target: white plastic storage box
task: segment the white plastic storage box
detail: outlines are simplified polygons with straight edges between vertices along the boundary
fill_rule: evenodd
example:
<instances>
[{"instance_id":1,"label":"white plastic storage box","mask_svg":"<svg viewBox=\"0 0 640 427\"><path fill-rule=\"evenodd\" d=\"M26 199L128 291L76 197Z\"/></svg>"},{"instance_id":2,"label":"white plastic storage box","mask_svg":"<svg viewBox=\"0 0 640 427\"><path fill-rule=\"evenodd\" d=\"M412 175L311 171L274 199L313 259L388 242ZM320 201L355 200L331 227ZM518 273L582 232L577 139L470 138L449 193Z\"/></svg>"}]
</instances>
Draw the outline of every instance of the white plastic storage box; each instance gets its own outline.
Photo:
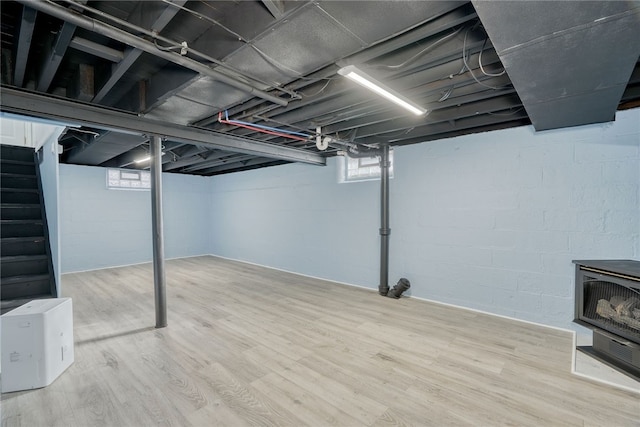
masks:
<instances>
[{"instance_id":1,"label":"white plastic storage box","mask_svg":"<svg viewBox=\"0 0 640 427\"><path fill-rule=\"evenodd\" d=\"M74 362L73 318L71 298L36 299L1 316L1 380L3 393L44 387L50 384Z\"/></svg>"}]
</instances>

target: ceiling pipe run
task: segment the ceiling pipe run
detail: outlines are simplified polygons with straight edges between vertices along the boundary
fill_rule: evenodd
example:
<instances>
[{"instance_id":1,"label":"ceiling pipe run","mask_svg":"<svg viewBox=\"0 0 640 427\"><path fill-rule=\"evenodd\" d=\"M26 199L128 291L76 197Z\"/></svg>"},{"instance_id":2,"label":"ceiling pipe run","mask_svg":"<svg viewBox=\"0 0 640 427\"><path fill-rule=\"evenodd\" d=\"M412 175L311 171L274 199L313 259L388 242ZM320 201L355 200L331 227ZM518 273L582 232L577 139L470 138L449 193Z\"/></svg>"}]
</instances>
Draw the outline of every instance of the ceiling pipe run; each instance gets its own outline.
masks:
<instances>
[{"instance_id":1,"label":"ceiling pipe run","mask_svg":"<svg viewBox=\"0 0 640 427\"><path fill-rule=\"evenodd\" d=\"M182 66L247 93L282 106L288 106L288 101L263 91L246 83L237 80L196 61L173 52L159 50L153 43L92 18L87 17L48 1L41 1L17 0L22 4L85 29L121 42L148 53Z\"/></svg>"}]
</instances>

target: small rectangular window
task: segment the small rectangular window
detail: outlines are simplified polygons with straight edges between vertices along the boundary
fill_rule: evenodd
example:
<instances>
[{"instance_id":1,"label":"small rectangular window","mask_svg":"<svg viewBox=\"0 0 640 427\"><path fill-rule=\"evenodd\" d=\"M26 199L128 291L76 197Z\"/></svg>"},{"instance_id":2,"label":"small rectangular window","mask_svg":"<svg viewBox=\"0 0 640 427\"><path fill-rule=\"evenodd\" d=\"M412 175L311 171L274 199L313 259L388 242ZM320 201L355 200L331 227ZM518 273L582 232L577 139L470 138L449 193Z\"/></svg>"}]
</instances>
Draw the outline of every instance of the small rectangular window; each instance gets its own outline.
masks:
<instances>
[{"instance_id":1,"label":"small rectangular window","mask_svg":"<svg viewBox=\"0 0 640 427\"><path fill-rule=\"evenodd\" d=\"M340 178L340 182L351 182L373 180L378 180L381 176L380 160L378 156L362 158L351 158L347 156L344 156L341 163ZM390 166L389 175L391 179L393 176L393 150L390 150L389 155Z\"/></svg>"},{"instance_id":2,"label":"small rectangular window","mask_svg":"<svg viewBox=\"0 0 640 427\"><path fill-rule=\"evenodd\" d=\"M113 169L107 169L107 189L114 189L137 190L150 190L151 187L150 172L146 171Z\"/></svg>"}]
</instances>

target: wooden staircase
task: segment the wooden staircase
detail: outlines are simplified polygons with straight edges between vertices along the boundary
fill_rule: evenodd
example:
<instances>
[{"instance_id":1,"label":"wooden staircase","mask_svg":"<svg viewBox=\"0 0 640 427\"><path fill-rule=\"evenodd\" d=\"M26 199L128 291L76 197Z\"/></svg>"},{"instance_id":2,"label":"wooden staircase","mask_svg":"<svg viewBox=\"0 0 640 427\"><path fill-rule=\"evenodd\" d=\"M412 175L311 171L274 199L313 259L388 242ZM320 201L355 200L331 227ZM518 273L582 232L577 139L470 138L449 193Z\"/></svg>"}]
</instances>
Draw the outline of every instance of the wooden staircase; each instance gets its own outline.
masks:
<instances>
[{"instance_id":1,"label":"wooden staircase","mask_svg":"<svg viewBox=\"0 0 640 427\"><path fill-rule=\"evenodd\" d=\"M50 250L44 203L35 154L33 148L0 145L0 290L1 312L4 313L34 299L56 297L56 287Z\"/></svg>"}]
</instances>

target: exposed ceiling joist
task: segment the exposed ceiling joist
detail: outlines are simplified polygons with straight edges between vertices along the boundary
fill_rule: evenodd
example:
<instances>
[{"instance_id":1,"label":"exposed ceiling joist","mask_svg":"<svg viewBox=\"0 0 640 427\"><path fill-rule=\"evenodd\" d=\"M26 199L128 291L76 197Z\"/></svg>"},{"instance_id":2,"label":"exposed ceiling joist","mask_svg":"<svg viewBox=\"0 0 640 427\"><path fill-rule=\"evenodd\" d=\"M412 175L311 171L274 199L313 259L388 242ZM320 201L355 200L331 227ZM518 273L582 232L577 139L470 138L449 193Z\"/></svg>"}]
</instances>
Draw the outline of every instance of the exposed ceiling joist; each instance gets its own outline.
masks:
<instances>
[{"instance_id":1,"label":"exposed ceiling joist","mask_svg":"<svg viewBox=\"0 0 640 427\"><path fill-rule=\"evenodd\" d=\"M37 89L40 66L50 59L50 47L64 20L77 27L48 89L76 103L70 119L83 118L96 106L130 119L144 117L122 132L133 134L142 127L162 134L188 132L184 140L168 139L164 144L186 143L162 159L164 170L185 174L212 175L275 165L312 155L314 162L337 154L338 144L322 151L316 147L315 134L318 125L323 136L356 144L387 142L397 146L477 132L531 124L530 118L547 117L546 126L571 126L571 116L587 120L599 114L613 121L615 110L638 106L640 73L638 38L631 34L640 24L640 0L621 2L599 0L584 2L517 0L500 2L344 0L340 1L224 0L91 1L88 6L81 0L2 0L2 84L20 91L23 86ZM116 135L123 123L120 116L110 124L71 131L59 142L66 148L60 161L74 164L123 166L141 154L140 136ZM340 67L352 64L430 111L423 117L407 117L403 111L338 75ZM99 140L78 135L91 135L105 127L114 135ZM63 104L59 100L48 112L55 118ZM274 152L274 148L297 149L294 153ZM218 121L219 113L228 114L229 120ZM39 116L26 106L24 114ZM128 168L145 167L132 162ZM271 157L259 153L267 149Z\"/></svg>"},{"instance_id":2,"label":"exposed ceiling joist","mask_svg":"<svg viewBox=\"0 0 640 427\"><path fill-rule=\"evenodd\" d=\"M23 86L29 51L36 19L37 13L34 9L25 6L22 13L16 57L16 61L14 79L14 85L21 87Z\"/></svg>"},{"instance_id":3,"label":"exposed ceiling joist","mask_svg":"<svg viewBox=\"0 0 640 427\"><path fill-rule=\"evenodd\" d=\"M83 38L76 36L71 39L70 47L116 63L122 61L124 57L124 53L123 52Z\"/></svg>"},{"instance_id":4,"label":"exposed ceiling joist","mask_svg":"<svg viewBox=\"0 0 640 427\"><path fill-rule=\"evenodd\" d=\"M126 51L126 53L122 59L113 70L110 77L101 88L92 101L95 103L100 103L123 76L144 52L138 48L133 48ZM164 28L179 11L178 7L167 6L163 13L162 12L151 27L159 33ZM177 0L172 2L181 7L187 0Z\"/></svg>"},{"instance_id":5,"label":"exposed ceiling joist","mask_svg":"<svg viewBox=\"0 0 640 427\"><path fill-rule=\"evenodd\" d=\"M20 2L37 10L66 21L66 22L104 36L112 38L135 48L152 54L166 60L193 70L207 76L253 95L260 97L280 105L286 105L288 101L263 91L253 86L228 75L220 72L206 65L175 52L158 49L153 43L95 19L71 12L67 9L49 1L33 2L26 0L17 0Z\"/></svg>"},{"instance_id":6,"label":"exposed ceiling joist","mask_svg":"<svg viewBox=\"0 0 640 427\"><path fill-rule=\"evenodd\" d=\"M43 92L47 92L56 73L64 55L70 43L77 26L65 21L58 33L54 44L41 72L37 86L37 90Z\"/></svg>"},{"instance_id":7,"label":"exposed ceiling joist","mask_svg":"<svg viewBox=\"0 0 640 427\"><path fill-rule=\"evenodd\" d=\"M121 131L134 134L151 134L163 136L171 140L190 144L207 146L233 152L256 155L276 159L320 165L326 165L325 158L318 154L298 149L266 143L213 131L172 124L143 118L131 113L126 113L93 105L70 101L65 99L2 87L2 99L1 110L18 114L52 119L73 124L87 125L110 130Z\"/></svg>"}]
</instances>

